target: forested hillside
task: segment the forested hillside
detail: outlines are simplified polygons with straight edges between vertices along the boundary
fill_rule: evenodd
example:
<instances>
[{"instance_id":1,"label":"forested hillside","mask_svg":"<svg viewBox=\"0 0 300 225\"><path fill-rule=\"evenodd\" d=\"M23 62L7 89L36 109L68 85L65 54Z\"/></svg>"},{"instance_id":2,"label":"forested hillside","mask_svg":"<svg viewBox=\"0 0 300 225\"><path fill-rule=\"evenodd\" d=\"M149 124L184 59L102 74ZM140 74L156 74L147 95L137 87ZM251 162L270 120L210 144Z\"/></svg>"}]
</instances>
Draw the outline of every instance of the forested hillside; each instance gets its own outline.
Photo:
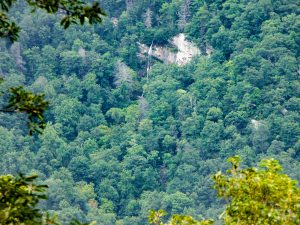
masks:
<instances>
[{"instance_id":1,"label":"forested hillside","mask_svg":"<svg viewBox=\"0 0 300 225\"><path fill-rule=\"evenodd\" d=\"M50 15L38 10L30 15L30 9L21 1L11 10L11 17L22 27L19 42L13 44L0 39L0 76L6 80L1 86L1 90L21 85L36 93L44 93L50 106L46 113L47 126L43 134L30 136L23 115L0 113L0 174L37 173L41 181L49 185L48 202L42 202L40 207L58 215L64 225L73 217L83 221L93 221L105 225L145 225L150 209L164 209L170 214L181 213L192 215L195 219L210 218L217 219L224 209L225 202L218 200L211 177L217 170L227 170L226 158L240 154L246 166L252 166L262 159L272 157L279 160L288 175L300 181L300 30L300 0L102 0L101 5L107 15L101 25L71 26L67 31L61 27L59 15ZM184 37L199 54L193 54L188 63L166 60L158 51L165 51L172 57L181 51L174 43L174 37ZM4 94L1 105L7 100Z\"/></svg>"}]
</instances>

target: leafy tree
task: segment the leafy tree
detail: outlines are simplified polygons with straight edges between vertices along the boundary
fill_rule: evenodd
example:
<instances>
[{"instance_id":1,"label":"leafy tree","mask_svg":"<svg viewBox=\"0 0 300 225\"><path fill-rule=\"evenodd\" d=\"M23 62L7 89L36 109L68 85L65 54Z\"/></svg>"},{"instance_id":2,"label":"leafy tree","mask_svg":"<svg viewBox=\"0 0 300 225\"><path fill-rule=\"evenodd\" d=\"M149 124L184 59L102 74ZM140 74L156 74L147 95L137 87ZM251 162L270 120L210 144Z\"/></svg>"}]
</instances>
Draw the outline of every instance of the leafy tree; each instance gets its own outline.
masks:
<instances>
[{"instance_id":1,"label":"leafy tree","mask_svg":"<svg viewBox=\"0 0 300 225\"><path fill-rule=\"evenodd\" d=\"M190 216L182 215L173 215L171 219L166 223L162 223L161 221L163 217L167 215L167 213L163 210L156 211L152 210L151 211L149 215L149 221L151 224L158 225L186 225L184 224L191 225L209 225L213 224L213 222L212 220L208 220L200 221L194 219Z\"/></svg>"},{"instance_id":2,"label":"leafy tree","mask_svg":"<svg viewBox=\"0 0 300 225\"><path fill-rule=\"evenodd\" d=\"M60 225L56 217L51 216L47 213L40 210L37 206L41 200L47 199L45 192L48 187L47 185L41 185L36 182L37 176L25 176L21 175L16 177L11 175L2 175L0 178L0 224L13 224L36 225L42 225L47 224ZM90 225L95 224L94 222L90 223L81 223L74 219L68 224L73 225ZM87 192L86 189L90 187L82 183L79 187L81 192L83 191Z\"/></svg>"},{"instance_id":3,"label":"leafy tree","mask_svg":"<svg viewBox=\"0 0 300 225\"><path fill-rule=\"evenodd\" d=\"M33 132L41 132L41 130L45 128L46 122L45 124L44 113L48 106L48 102L44 100L44 95L42 94L36 95L26 90L21 86L18 87L13 87L9 89L7 94L9 95L8 104L2 109L0 109L0 112L8 113L12 113L17 112L24 113L28 115L28 120L29 134L33 134Z\"/></svg>"},{"instance_id":4,"label":"leafy tree","mask_svg":"<svg viewBox=\"0 0 300 225\"><path fill-rule=\"evenodd\" d=\"M42 224L42 219L43 215L36 207L39 201L39 200L47 198L44 193L47 186L43 185L38 185L32 182L38 177L35 176L25 177L21 175L20 177L14 177L10 175L0 176L0 224Z\"/></svg>"},{"instance_id":5,"label":"leafy tree","mask_svg":"<svg viewBox=\"0 0 300 225\"><path fill-rule=\"evenodd\" d=\"M231 157L228 161L232 163L232 168L227 172L231 175L224 175L220 172L214 175L215 187L220 197L224 198L229 202L223 215L225 224L259 224L288 224L295 225L300 223L300 209L299 205L300 199L300 190L297 186L297 182L281 172L283 167L274 159L266 160L262 160L260 164L261 169L254 168L240 169L239 165L241 161L239 157Z\"/></svg>"}]
</instances>

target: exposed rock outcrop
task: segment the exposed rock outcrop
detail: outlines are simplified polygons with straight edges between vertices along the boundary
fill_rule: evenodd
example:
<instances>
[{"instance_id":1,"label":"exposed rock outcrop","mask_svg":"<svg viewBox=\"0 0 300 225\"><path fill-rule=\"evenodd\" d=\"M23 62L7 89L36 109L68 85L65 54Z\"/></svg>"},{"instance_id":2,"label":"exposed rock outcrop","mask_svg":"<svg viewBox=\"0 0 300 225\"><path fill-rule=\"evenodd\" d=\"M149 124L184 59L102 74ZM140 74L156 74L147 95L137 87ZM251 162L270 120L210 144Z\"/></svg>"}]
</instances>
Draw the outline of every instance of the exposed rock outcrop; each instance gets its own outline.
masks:
<instances>
[{"instance_id":1,"label":"exposed rock outcrop","mask_svg":"<svg viewBox=\"0 0 300 225\"><path fill-rule=\"evenodd\" d=\"M251 123L254 129L257 130L262 124L262 122L254 119L251 119Z\"/></svg>"},{"instance_id":2,"label":"exposed rock outcrop","mask_svg":"<svg viewBox=\"0 0 300 225\"><path fill-rule=\"evenodd\" d=\"M175 63L178 65L184 65L191 61L193 57L197 56L197 55L201 54L200 50L192 42L188 41L183 33L181 33L176 36L170 40L170 43L173 48L162 46L154 45L152 49L148 49L151 48L144 44L139 43L140 52L139 56L141 57L150 55L168 64Z\"/></svg>"}]
</instances>

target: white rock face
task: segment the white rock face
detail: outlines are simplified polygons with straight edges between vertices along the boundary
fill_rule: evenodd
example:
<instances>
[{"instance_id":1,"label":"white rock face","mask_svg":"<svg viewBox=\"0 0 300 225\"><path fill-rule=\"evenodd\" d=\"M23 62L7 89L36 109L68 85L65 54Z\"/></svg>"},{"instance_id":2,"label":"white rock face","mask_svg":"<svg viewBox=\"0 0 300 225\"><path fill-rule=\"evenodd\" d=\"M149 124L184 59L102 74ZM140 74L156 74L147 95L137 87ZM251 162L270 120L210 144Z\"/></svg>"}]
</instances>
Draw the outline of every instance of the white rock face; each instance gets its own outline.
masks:
<instances>
[{"instance_id":1,"label":"white rock face","mask_svg":"<svg viewBox=\"0 0 300 225\"><path fill-rule=\"evenodd\" d=\"M169 48L165 47L158 46L154 46L152 52L152 56L153 56L163 61L163 62L168 64L173 63L177 63L177 55L176 53L171 51Z\"/></svg>"},{"instance_id":2,"label":"white rock face","mask_svg":"<svg viewBox=\"0 0 300 225\"><path fill-rule=\"evenodd\" d=\"M253 128L257 130L262 124L262 122L254 119L251 119L251 123L253 126Z\"/></svg>"},{"instance_id":3,"label":"white rock face","mask_svg":"<svg viewBox=\"0 0 300 225\"><path fill-rule=\"evenodd\" d=\"M155 57L165 63L169 64L174 63L178 65L184 65L191 61L193 57L197 56L197 55L201 54L200 50L194 45L194 43L187 41L185 36L182 32L176 36L170 41L170 44L176 48L176 51L172 51L171 49L167 47L154 45L152 50L153 51L149 51L149 47L143 44L139 43L140 51L140 52L139 56L142 57L142 55L146 56L150 52L151 52L151 56Z\"/></svg>"},{"instance_id":4,"label":"white rock face","mask_svg":"<svg viewBox=\"0 0 300 225\"><path fill-rule=\"evenodd\" d=\"M184 65L188 63L193 57L200 54L200 50L191 42L187 41L185 35L182 33L174 37L171 43L175 46L177 47L178 51L176 55L176 59L175 63L176 63L179 65Z\"/></svg>"}]
</instances>

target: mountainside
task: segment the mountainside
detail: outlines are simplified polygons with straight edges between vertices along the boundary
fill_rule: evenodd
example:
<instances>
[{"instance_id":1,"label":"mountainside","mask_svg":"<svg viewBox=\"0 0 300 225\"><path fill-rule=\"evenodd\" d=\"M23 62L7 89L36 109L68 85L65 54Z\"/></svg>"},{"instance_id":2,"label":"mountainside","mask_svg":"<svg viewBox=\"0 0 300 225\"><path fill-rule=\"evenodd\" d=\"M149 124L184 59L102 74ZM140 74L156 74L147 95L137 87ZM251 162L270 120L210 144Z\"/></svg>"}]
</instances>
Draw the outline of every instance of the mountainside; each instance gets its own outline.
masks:
<instances>
[{"instance_id":1,"label":"mountainside","mask_svg":"<svg viewBox=\"0 0 300 225\"><path fill-rule=\"evenodd\" d=\"M60 27L57 16L38 11L33 15L22 1L12 10L12 17L22 28L19 42L12 44L0 39L0 76L5 78L5 83L1 84L1 90L13 86L24 85L31 91L44 93L50 104L46 117L48 124L42 135L28 137L26 123L21 115L0 115L0 173L37 173L42 181L49 185L49 200L41 204L42 208L58 214L64 225L73 216L82 221L96 220L98 224L146 225L150 209L165 209L169 214L184 213L197 218L217 218L223 211L224 202L218 200L212 185L211 175L219 170L225 171L227 167L226 158L239 154L247 166L252 166L262 158L274 158L279 160L290 177L300 181L300 57L300 2L296 0L117 0L102 0L101 4L107 15L102 24L93 26L71 26L67 31Z\"/></svg>"}]
</instances>

